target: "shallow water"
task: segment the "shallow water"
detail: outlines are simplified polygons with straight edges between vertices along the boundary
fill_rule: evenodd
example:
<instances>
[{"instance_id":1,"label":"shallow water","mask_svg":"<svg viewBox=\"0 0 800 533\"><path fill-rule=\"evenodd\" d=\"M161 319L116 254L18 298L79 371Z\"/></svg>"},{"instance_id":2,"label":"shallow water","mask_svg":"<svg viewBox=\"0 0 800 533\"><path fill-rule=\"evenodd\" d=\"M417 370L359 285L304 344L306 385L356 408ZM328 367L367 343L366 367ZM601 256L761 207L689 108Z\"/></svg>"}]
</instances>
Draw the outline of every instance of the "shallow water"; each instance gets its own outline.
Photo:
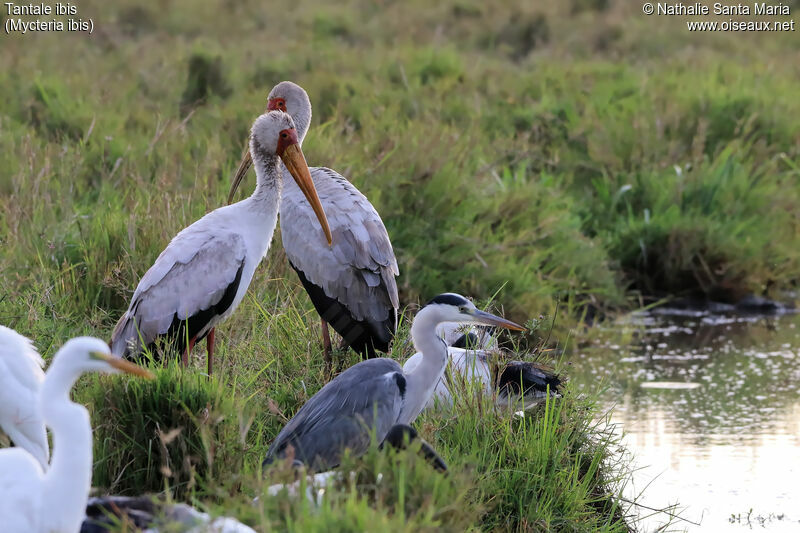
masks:
<instances>
[{"instance_id":1,"label":"shallow water","mask_svg":"<svg viewBox=\"0 0 800 533\"><path fill-rule=\"evenodd\" d=\"M675 520L666 531L800 531L800 314L769 317L711 315L707 313L662 310L651 314L635 314L605 333L609 341L578 348L570 374L579 387L596 392L599 382L606 386L601 399L607 409L612 409L611 419L624 434L624 443L634 455L636 471L626 497L638 496L638 502L659 509L677 503L680 516L700 525ZM639 529L653 532L667 520L663 515L643 519ZM638 509L640 518L650 513L644 509Z\"/></svg>"}]
</instances>

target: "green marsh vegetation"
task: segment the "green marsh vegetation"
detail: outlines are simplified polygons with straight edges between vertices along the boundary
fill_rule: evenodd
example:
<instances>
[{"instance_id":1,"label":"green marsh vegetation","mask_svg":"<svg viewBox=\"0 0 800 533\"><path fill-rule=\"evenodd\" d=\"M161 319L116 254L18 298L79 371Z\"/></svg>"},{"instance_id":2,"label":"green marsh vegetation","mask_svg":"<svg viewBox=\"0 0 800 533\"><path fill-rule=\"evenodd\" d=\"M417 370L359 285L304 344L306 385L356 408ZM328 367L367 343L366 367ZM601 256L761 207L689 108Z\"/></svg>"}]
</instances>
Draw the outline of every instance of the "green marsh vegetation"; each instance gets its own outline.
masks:
<instances>
[{"instance_id":1,"label":"green marsh vegetation","mask_svg":"<svg viewBox=\"0 0 800 533\"><path fill-rule=\"evenodd\" d=\"M336 7L314 0L278 10L259 2L171 2L164 4L81 2L81 16L94 18L95 34L38 34L2 38L0 113L0 321L33 338L46 357L73 335L108 337L139 279L176 232L223 202L250 125L274 82L290 78L309 90L315 115L304 149L310 164L331 166L347 176L370 198L387 224L400 265L401 301L413 305L445 290L486 300L497 292L507 317L518 320L553 314L561 301L553 345L582 320L639 307L643 297L695 296L734 301L749 293L777 296L795 287L800 263L800 111L796 41L788 34L687 33L681 19L655 21L623 2L579 0L548 6L495 0L393 3L352 1ZM613 499L625 467L607 462L615 442L597 426L591 400L568 394L521 421L469 403L449 415L424 415L416 425L451 465L452 474L442 480L403 455L395 460L377 452L352 465L359 473L359 490L333 490L320 512L308 514L305 503L278 499L254 508L247 503L261 488L259 462L280 426L324 383L316 315L286 263L278 234L240 309L220 331L219 379L208 383L170 368L149 384L91 378L81 381L75 397L92 405L97 430L95 484L119 492L162 491L240 516L263 529L400 529L577 530L627 530ZM379 487L369 481L379 467L389 481ZM392 355L403 360L411 348L398 342ZM343 367L356 361L343 353Z\"/></svg>"}]
</instances>

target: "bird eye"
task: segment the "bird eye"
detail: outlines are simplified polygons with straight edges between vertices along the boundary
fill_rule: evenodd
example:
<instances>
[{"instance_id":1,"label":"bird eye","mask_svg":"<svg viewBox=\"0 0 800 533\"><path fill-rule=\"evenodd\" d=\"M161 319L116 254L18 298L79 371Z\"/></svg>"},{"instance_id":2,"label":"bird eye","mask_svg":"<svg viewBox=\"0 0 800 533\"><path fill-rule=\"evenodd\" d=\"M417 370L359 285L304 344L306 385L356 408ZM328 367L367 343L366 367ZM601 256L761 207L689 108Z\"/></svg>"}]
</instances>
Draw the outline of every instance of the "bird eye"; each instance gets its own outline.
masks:
<instances>
[{"instance_id":1,"label":"bird eye","mask_svg":"<svg viewBox=\"0 0 800 533\"><path fill-rule=\"evenodd\" d=\"M288 134L284 132L285 133L281 133L281 137L285 139L286 138L288 137Z\"/></svg>"}]
</instances>

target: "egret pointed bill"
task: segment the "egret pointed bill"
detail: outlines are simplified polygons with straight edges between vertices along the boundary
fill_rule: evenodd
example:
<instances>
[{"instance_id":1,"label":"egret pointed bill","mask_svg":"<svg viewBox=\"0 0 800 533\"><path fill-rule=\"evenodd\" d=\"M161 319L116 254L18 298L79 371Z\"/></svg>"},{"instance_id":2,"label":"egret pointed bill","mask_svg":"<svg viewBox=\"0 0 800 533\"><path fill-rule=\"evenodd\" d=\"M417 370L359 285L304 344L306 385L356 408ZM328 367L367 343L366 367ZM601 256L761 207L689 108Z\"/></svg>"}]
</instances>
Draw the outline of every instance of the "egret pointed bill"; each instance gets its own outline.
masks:
<instances>
[{"instance_id":1,"label":"egret pointed bill","mask_svg":"<svg viewBox=\"0 0 800 533\"><path fill-rule=\"evenodd\" d=\"M329 245L332 245L332 234L325 214L312 180L310 172L303 153L299 145L296 141L286 146L280 154L281 159L310 204L319 221ZM231 203L238 188L252 163L252 157L248 149L243 156L231 187L228 198L228 204Z\"/></svg>"},{"instance_id":2,"label":"egret pointed bill","mask_svg":"<svg viewBox=\"0 0 800 533\"><path fill-rule=\"evenodd\" d=\"M474 309L467 312L479 323L514 330L525 331L526 328L516 323L503 318L477 309Z\"/></svg>"},{"instance_id":3,"label":"egret pointed bill","mask_svg":"<svg viewBox=\"0 0 800 533\"><path fill-rule=\"evenodd\" d=\"M133 363L110 354L101 352L90 352L91 357L95 359L101 360L107 363L112 367L122 372L139 376L148 379L152 379L156 376L152 372Z\"/></svg>"}]
</instances>

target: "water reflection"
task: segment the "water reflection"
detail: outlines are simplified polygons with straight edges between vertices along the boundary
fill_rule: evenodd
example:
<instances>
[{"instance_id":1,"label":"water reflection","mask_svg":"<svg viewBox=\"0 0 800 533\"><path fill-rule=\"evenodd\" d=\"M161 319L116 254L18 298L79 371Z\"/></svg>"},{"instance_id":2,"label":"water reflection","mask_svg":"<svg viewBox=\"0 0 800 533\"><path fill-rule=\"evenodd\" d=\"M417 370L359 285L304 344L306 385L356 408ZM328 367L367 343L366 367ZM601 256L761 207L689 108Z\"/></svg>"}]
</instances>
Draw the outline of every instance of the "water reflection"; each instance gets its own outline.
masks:
<instances>
[{"instance_id":1,"label":"water reflection","mask_svg":"<svg viewBox=\"0 0 800 533\"><path fill-rule=\"evenodd\" d=\"M607 385L602 401L613 408L612 421L620 424L625 434L625 442L642 468L635 473L631 496L649 486L640 502L660 508L677 501L684 510L682 517L702 523L698 526L677 522L671 530L706 531L735 531L750 528L769 531L800 531L800 488L797 481L800 470L800 316L769 317L715 316L701 312L663 312L630 316L606 336L609 340L579 350L572 372L573 380L580 386L596 390L598 383ZM646 530L655 530L665 519L655 516L644 523ZM731 520L731 515L741 515L740 520ZM746 515L753 509L748 526ZM623 344L619 338L634 339Z\"/></svg>"}]
</instances>

